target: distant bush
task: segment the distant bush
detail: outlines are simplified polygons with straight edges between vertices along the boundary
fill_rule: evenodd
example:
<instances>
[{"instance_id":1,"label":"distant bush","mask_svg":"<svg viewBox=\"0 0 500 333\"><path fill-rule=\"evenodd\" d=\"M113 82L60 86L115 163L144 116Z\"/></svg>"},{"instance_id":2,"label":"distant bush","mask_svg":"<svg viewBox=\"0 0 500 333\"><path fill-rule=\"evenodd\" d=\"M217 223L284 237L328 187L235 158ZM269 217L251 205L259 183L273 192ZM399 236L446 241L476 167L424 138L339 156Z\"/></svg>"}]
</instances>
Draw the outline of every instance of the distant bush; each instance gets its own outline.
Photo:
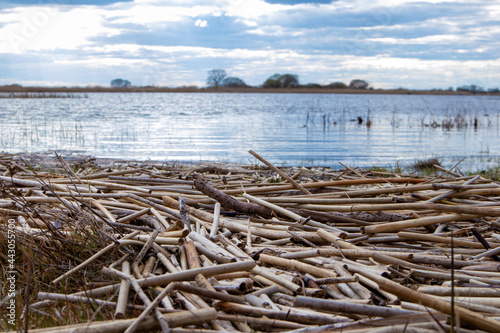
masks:
<instances>
[{"instance_id":1,"label":"distant bush","mask_svg":"<svg viewBox=\"0 0 500 333\"><path fill-rule=\"evenodd\" d=\"M130 81L119 78L115 79L110 82L110 86L114 88L127 88L131 87L131 83Z\"/></svg>"},{"instance_id":2,"label":"distant bush","mask_svg":"<svg viewBox=\"0 0 500 333\"><path fill-rule=\"evenodd\" d=\"M321 85L316 83L310 83L304 86L305 88L316 89L320 89L325 88Z\"/></svg>"},{"instance_id":3,"label":"distant bush","mask_svg":"<svg viewBox=\"0 0 500 333\"><path fill-rule=\"evenodd\" d=\"M265 88L295 88L299 87L299 80L298 75L292 74L274 74L266 80L262 86Z\"/></svg>"},{"instance_id":4,"label":"distant bush","mask_svg":"<svg viewBox=\"0 0 500 333\"><path fill-rule=\"evenodd\" d=\"M474 94L479 93L485 93L485 91L483 87L478 86L474 84L470 85L466 85L458 87L457 87L456 91L461 92L469 92Z\"/></svg>"},{"instance_id":5,"label":"distant bush","mask_svg":"<svg viewBox=\"0 0 500 333\"><path fill-rule=\"evenodd\" d=\"M328 83L327 87L333 89L345 89L349 87L344 83L342 82L334 82L329 84Z\"/></svg>"},{"instance_id":6,"label":"distant bush","mask_svg":"<svg viewBox=\"0 0 500 333\"><path fill-rule=\"evenodd\" d=\"M236 88L247 87L247 85L242 79L235 77L227 77L223 79L220 85L222 87Z\"/></svg>"}]
</instances>

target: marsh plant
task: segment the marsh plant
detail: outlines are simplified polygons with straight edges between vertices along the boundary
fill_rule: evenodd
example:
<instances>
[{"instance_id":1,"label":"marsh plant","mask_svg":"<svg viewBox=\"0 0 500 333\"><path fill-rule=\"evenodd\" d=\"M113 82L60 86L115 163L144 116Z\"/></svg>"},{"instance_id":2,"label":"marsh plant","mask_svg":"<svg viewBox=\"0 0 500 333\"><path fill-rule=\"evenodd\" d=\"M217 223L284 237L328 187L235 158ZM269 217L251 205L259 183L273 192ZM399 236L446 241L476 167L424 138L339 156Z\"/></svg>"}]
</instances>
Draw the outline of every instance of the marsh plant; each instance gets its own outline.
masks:
<instances>
[{"instance_id":1,"label":"marsh plant","mask_svg":"<svg viewBox=\"0 0 500 333\"><path fill-rule=\"evenodd\" d=\"M0 93L0 98L21 99L34 99L57 98L88 98L88 95L86 93L82 94L68 93L62 93L56 92L58 93L38 92L10 92L8 93Z\"/></svg>"}]
</instances>

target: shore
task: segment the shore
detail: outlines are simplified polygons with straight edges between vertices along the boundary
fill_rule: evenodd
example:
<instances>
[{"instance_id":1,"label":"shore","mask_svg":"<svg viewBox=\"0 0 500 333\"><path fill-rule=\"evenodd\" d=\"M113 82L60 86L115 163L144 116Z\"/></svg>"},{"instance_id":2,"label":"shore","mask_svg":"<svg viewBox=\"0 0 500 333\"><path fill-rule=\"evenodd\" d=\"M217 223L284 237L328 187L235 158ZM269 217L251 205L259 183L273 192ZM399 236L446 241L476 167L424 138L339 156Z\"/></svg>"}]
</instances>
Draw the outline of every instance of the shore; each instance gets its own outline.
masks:
<instances>
[{"instance_id":1,"label":"shore","mask_svg":"<svg viewBox=\"0 0 500 333\"><path fill-rule=\"evenodd\" d=\"M294 88L262 88L258 87L236 88L214 88L180 87L176 88L148 86L144 87L114 88L97 86L87 87L25 87L17 85L10 85L6 86L0 86L0 93L9 94L16 94L28 96L32 94L63 94L84 93L183 93L285 93L308 94L386 94L409 95L461 95L468 96L475 95L482 96L486 95L490 96L499 96L500 93L479 93L475 94L467 91L459 91L439 89L427 90L397 89L356 89L310 88L306 87Z\"/></svg>"},{"instance_id":2,"label":"shore","mask_svg":"<svg viewBox=\"0 0 500 333\"><path fill-rule=\"evenodd\" d=\"M497 332L500 328L499 276L497 272L500 237L499 182L476 175L464 176L445 169L426 177L371 170L292 167L278 168L251 151L258 161L255 165L203 163L189 165L165 162L100 159L84 156L61 156L42 154L0 155L0 253L8 266L0 273L3 281L10 281L2 289L1 304L8 310L0 325L4 331L28 328L32 332L123 332L160 330L178 332L299 332L304 329L316 332L402 331L415 332L440 332L460 317L461 326L483 332ZM15 314L27 308L23 318Z\"/></svg>"}]
</instances>

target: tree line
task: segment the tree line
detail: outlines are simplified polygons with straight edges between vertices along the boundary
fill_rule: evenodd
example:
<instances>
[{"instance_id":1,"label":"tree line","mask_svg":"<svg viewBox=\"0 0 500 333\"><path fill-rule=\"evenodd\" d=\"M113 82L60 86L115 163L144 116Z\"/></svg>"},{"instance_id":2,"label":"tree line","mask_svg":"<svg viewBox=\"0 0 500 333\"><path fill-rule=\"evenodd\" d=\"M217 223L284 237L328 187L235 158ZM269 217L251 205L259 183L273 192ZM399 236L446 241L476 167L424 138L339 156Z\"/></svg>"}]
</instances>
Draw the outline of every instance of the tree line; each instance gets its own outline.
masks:
<instances>
[{"instance_id":1,"label":"tree line","mask_svg":"<svg viewBox=\"0 0 500 333\"><path fill-rule=\"evenodd\" d=\"M370 89L369 83L363 80L357 79L353 80L347 85L342 82L334 82L326 85L322 85L314 83L303 85L300 84L298 75L294 74L280 74L276 73L266 79L260 87L265 88L301 88L305 87L310 88L321 88L344 89L350 88L353 89ZM236 77L228 76L225 70L221 69L214 69L209 71L208 70L206 83L208 88L243 88L250 87L241 79ZM124 79L118 78L110 81L110 86L113 88L129 88L133 86L130 81Z\"/></svg>"},{"instance_id":2,"label":"tree line","mask_svg":"<svg viewBox=\"0 0 500 333\"><path fill-rule=\"evenodd\" d=\"M312 83L304 85L301 85L299 81L299 76L295 74L282 74L276 73L266 79L260 87L265 88L300 88L304 87L309 88L321 88L344 89L350 88L353 89L371 89L369 83L364 80L358 79L353 80L347 85L342 82L335 82L325 85L321 85L316 83ZM226 71L222 69L214 69L207 72L207 87L212 88L217 88L221 87L228 88L242 88L249 87L242 79L235 77L227 76Z\"/></svg>"},{"instance_id":3,"label":"tree line","mask_svg":"<svg viewBox=\"0 0 500 333\"><path fill-rule=\"evenodd\" d=\"M334 82L324 85L316 83L300 84L298 75L289 73L283 74L276 73L267 78L262 84L256 87L281 89L288 88L310 88L345 89L370 90L374 89L367 81L360 79L352 79L349 84L342 82ZM224 88L247 88L252 86L246 84L243 79L236 77L228 76L224 69L213 69L207 72L206 86L213 89ZM491 93L496 94L500 93L499 88L493 88L487 89L473 84L461 86L456 88L456 92L465 92L475 94ZM133 87L131 81L119 78L111 81L109 85L113 88L129 88ZM451 86L447 91L454 91ZM407 90L409 89L399 88L397 90Z\"/></svg>"}]
</instances>

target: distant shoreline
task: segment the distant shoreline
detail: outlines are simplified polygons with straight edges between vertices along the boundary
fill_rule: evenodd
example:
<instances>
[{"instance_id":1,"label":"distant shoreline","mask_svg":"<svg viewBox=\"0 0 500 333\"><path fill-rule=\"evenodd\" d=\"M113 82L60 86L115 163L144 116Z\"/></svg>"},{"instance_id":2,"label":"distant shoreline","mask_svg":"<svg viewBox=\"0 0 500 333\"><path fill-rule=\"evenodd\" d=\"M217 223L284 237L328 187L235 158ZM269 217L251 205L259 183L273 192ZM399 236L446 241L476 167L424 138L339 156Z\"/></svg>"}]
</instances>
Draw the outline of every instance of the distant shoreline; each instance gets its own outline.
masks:
<instances>
[{"instance_id":1,"label":"distant shoreline","mask_svg":"<svg viewBox=\"0 0 500 333\"><path fill-rule=\"evenodd\" d=\"M257 87L237 88L208 88L186 87L171 88L163 87L138 87L122 88L100 87L25 87L17 85L9 85L5 86L0 86L0 93L24 94L29 93L46 93L50 94L57 93L285 93L308 94L365 94L410 95L434 95L493 96L500 96L500 93L473 93L466 91L456 91L436 89L430 90L390 89L359 89L311 88L304 87L296 88L261 88Z\"/></svg>"}]
</instances>

